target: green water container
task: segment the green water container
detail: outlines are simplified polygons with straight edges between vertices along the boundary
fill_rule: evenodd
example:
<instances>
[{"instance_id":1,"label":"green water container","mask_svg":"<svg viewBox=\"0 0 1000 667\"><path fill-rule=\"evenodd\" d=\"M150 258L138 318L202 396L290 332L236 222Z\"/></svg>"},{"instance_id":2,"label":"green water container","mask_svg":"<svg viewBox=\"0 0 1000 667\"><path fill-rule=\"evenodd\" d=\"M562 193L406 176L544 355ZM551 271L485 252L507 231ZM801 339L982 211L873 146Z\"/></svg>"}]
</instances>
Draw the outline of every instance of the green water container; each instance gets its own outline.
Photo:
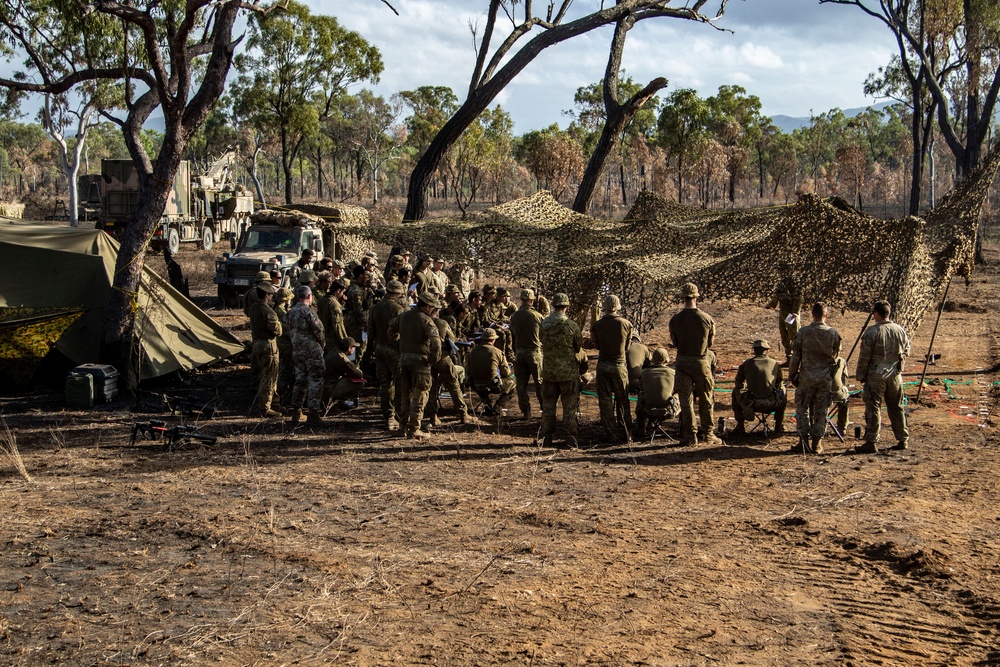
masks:
<instances>
[{"instance_id":1,"label":"green water container","mask_svg":"<svg viewBox=\"0 0 1000 667\"><path fill-rule=\"evenodd\" d=\"M78 373L72 372L68 374L66 382L66 395L67 405L70 409L83 410L94 408L94 379L92 375L87 373Z\"/></svg>"}]
</instances>

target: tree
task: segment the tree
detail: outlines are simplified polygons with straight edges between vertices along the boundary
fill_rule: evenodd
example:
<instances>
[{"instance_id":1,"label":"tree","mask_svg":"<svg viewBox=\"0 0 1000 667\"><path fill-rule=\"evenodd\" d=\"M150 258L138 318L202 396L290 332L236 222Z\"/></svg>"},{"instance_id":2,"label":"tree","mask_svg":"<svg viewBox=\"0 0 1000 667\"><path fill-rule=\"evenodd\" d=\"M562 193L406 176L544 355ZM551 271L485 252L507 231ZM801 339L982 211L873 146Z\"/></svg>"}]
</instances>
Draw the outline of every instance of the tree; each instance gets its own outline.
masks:
<instances>
[{"instance_id":1,"label":"tree","mask_svg":"<svg viewBox=\"0 0 1000 667\"><path fill-rule=\"evenodd\" d=\"M85 5L44 0L32 0L0 7L0 30L4 39L27 54L26 70L0 80L1 87L26 92L60 94L86 82L124 83L125 118L113 120L118 123L135 166L141 190L135 213L122 236L104 328L105 355L123 368L128 368L136 301L145 250L161 217L187 142L203 122L222 92L238 40L233 38L234 24L242 11L262 11L268 5L247 0L188 0L184 3L155 0L103 1ZM163 111L165 130L158 155L152 158L142 141L142 126L156 107ZM33 47L38 39L59 47L58 54L41 51Z\"/></svg>"},{"instance_id":2,"label":"tree","mask_svg":"<svg viewBox=\"0 0 1000 667\"><path fill-rule=\"evenodd\" d=\"M677 160L677 180L678 202L685 202L684 179L685 169L698 158L701 146L707 138L707 123L709 115L709 106L693 89L681 89L673 92L668 96L662 108L658 122L659 143Z\"/></svg>"},{"instance_id":3,"label":"tree","mask_svg":"<svg viewBox=\"0 0 1000 667\"><path fill-rule=\"evenodd\" d=\"M630 15L617 21L613 37L604 79L601 83L604 116L601 133L583 176L573 206L574 211L586 214L589 210L596 186L610 152L617 143L620 151L624 133L635 116L657 93L667 85L667 78L657 77L640 89L630 78L620 83L620 69L627 33L634 25L635 18ZM624 206L625 194L624 167L620 161L620 174Z\"/></svg>"},{"instance_id":4,"label":"tree","mask_svg":"<svg viewBox=\"0 0 1000 667\"><path fill-rule=\"evenodd\" d=\"M723 15L727 0L721 0L715 17L700 13L709 0L694 0L684 7L669 7L670 0L621 0L573 20L566 21L573 0L563 0L549 3L545 17L534 16L532 1L528 0L522 3L512 0L490 0L486 13L486 23L480 39L477 30L473 30L476 47L475 62L466 99L440 130L416 165L411 175L405 220L422 220L426 211L426 197L427 189L443 157L464 131L493 101L512 80L546 48L591 31L624 20L640 21L648 19L666 17L712 24ZM511 28L494 51L493 46L498 19L510 19ZM514 14L520 5L523 9L523 19L519 21ZM529 39L535 27L543 30Z\"/></svg>"},{"instance_id":5,"label":"tree","mask_svg":"<svg viewBox=\"0 0 1000 667\"><path fill-rule=\"evenodd\" d=\"M584 166L584 156L579 144L566 132L559 130L558 126L554 124L544 130L532 131L525 134L520 141L515 154L518 160L525 165L538 181L540 187L548 189L557 200L562 198L574 182L578 180L582 174Z\"/></svg>"},{"instance_id":6,"label":"tree","mask_svg":"<svg viewBox=\"0 0 1000 667\"><path fill-rule=\"evenodd\" d=\"M753 95L748 95L743 87L723 85L715 96L711 97L706 101L709 111L706 123L708 128L724 148L727 156L727 171L729 175L728 198L731 205L735 202L736 182L747 165L750 151L761 137L764 120L761 114L761 103L759 98Z\"/></svg>"},{"instance_id":7,"label":"tree","mask_svg":"<svg viewBox=\"0 0 1000 667\"><path fill-rule=\"evenodd\" d=\"M356 152L359 160L366 168L372 183L372 204L376 206L379 202L379 175L381 167L388 161L395 157L406 138L405 127L397 125L397 119L401 111L402 103L398 99L389 101L367 90L363 90L355 97L353 107L348 114L348 129L345 137L347 142Z\"/></svg>"},{"instance_id":8,"label":"tree","mask_svg":"<svg viewBox=\"0 0 1000 667\"><path fill-rule=\"evenodd\" d=\"M355 32L343 29L334 17L312 15L307 7L292 0L287 0L285 12L256 13L251 18L247 52L236 57L236 66L240 74L234 86L234 96L240 98L242 107L257 109L255 122L269 124L276 128L280 143L286 206L292 203L292 169L305 140L319 132L320 122L330 115L333 102L351 84L366 80L376 83L383 67L379 51Z\"/></svg>"}]
</instances>

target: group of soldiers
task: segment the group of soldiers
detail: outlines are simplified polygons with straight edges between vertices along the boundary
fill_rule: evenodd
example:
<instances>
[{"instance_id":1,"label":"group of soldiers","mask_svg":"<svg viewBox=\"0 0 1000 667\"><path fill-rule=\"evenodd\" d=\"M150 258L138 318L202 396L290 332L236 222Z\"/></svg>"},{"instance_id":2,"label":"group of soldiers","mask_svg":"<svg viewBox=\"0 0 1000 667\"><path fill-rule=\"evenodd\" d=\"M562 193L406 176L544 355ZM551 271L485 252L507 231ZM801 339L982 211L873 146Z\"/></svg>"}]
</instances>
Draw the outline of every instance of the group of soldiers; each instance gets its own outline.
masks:
<instances>
[{"instance_id":1,"label":"group of soldiers","mask_svg":"<svg viewBox=\"0 0 1000 667\"><path fill-rule=\"evenodd\" d=\"M605 443L618 443L645 436L647 428L679 415L679 445L720 444L714 421L715 325L711 316L698 307L699 287L687 282L680 292L685 305L669 322L670 340L677 353L672 368L666 348L648 349L621 311L620 298L610 294L601 299L601 315L590 324L591 344L598 352L595 372L590 373L580 324L566 315L571 299L560 292L549 301L529 289L519 290L519 308L507 289L490 285L474 290L475 273L464 261L445 266L443 258L419 254L411 265L409 252L398 252L380 272L374 252L348 264L327 258L315 264L308 252L287 275L261 273L244 301L253 340L253 368L259 414L270 419L281 415L271 408L279 399L294 426L307 413L306 425L323 426L325 414L354 408L367 377L378 383L379 406L386 428L412 438L428 438L424 425L438 426L444 388L465 425L479 422L463 393L463 385L481 398L486 413L505 414L515 394L522 419L532 418L530 391L541 406L541 444L552 446L561 401L566 446L577 446L579 401L582 385L594 379ZM775 434L783 434L787 400L782 369L788 367L788 380L794 388L799 452L821 454L832 405L837 404L837 430L842 433L847 424L847 373L838 332L826 324L827 308L821 303L813 304L811 325L799 326L801 295L784 265L769 308L777 308L781 340L788 359L783 365L768 356L769 343L761 338L752 343L753 356L738 366L732 402L736 425L730 436L746 434L745 421L773 414ZM886 404L898 450L907 448L908 434L903 410L901 375L910 344L906 332L891 320L890 304L879 300L871 313L876 322L863 333L855 377L863 384L867 429L860 453L876 452L881 430L880 408ZM634 423L629 393L637 394Z\"/></svg>"}]
</instances>

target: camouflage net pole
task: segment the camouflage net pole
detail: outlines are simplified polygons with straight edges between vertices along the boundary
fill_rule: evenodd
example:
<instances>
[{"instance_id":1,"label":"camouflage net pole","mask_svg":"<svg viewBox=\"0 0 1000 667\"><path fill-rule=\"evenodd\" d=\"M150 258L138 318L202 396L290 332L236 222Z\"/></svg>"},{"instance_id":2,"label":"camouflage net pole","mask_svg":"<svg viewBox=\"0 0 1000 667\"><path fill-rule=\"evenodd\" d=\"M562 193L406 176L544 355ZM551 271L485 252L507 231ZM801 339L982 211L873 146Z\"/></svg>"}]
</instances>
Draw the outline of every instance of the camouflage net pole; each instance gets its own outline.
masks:
<instances>
[{"instance_id":1,"label":"camouflage net pole","mask_svg":"<svg viewBox=\"0 0 1000 667\"><path fill-rule=\"evenodd\" d=\"M760 303L770 300L780 261L788 262L802 289L805 303L821 300L834 307L868 310L875 299L887 299L894 307L894 319L912 332L953 275L970 277L979 216L1000 161L1000 151L993 151L987 160L923 218L881 220L857 210L842 200L803 195L795 205L717 212L683 206L650 193L642 192L625 221L596 220L562 207L546 191L472 215L466 221L439 219L395 226L356 226L342 230L389 245L399 245L467 261L514 287L533 287L544 293L567 292L578 310L590 306L602 293L613 292L620 296L625 313L642 332L649 331L677 301L680 284L694 280L707 299L745 299Z\"/></svg>"}]
</instances>

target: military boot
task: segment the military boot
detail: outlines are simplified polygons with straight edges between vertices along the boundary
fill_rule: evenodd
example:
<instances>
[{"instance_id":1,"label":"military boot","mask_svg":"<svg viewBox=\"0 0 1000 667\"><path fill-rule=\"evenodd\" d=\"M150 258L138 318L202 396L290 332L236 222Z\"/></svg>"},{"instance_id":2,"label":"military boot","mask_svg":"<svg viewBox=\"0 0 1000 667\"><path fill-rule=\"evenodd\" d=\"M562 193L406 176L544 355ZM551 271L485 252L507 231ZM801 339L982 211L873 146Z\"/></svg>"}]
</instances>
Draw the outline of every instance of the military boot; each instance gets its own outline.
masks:
<instances>
[{"instance_id":1,"label":"military boot","mask_svg":"<svg viewBox=\"0 0 1000 667\"><path fill-rule=\"evenodd\" d=\"M810 452L816 455L822 454L823 452L822 438L812 438Z\"/></svg>"},{"instance_id":2,"label":"military boot","mask_svg":"<svg viewBox=\"0 0 1000 667\"><path fill-rule=\"evenodd\" d=\"M889 448L890 451L902 451L908 449L908 439L904 439L897 442L897 444Z\"/></svg>"},{"instance_id":3,"label":"military boot","mask_svg":"<svg viewBox=\"0 0 1000 667\"><path fill-rule=\"evenodd\" d=\"M418 430L409 431L406 435L407 438L412 439L417 439L422 440L430 438L430 434L424 431L417 429Z\"/></svg>"},{"instance_id":4,"label":"military boot","mask_svg":"<svg viewBox=\"0 0 1000 667\"><path fill-rule=\"evenodd\" d=\"M783 426L783 422L777 421L772 431L772 437L779 437L784 435L785 431Z\"/></svg>"},{"instance_id":5,"label":"military boot","mask_svg":"<svg viewBox=\"0 0 1000 667\"><path fill-rule=\"evenodd\" d=\"M429 417L429 427L436 427L440 426L440 420L436 414L434 414Z\"/></svg>"},{"instance_id":6,"label":"military boot","mask_svg":"<svg viewBox=\"0 0 1000 667\"><path fill-rule=\"evenodd\" d=\"M790 448L789 452L794 453L803 454L807 452L807 447L804 439L800 435L798 442Z\"/></svg>"},{"instance_id":7,"label":"military boot","mask_svg":"<svg viewBox=\"0 0 1000 667\"><path fill-rule=\"evenodd\" d=\"M461 423L465 425L477 425L481 424L480 420L472 413L462 413L461 418Z\"/></svg>"},{"instance_id":8,"label":"military boot","mask_svg":"<svg viewBox=\"0 0 1000 667\"><path fill-rule=\"evenodd\" d=\"M400 427L399 423L394 417L389 417L387 420L387 429L391 432L398 431Z\"/></svg>"},{"instance_id":9,"label":"military boot","mask_svg":"<svg viewBox=\"0 0 1000 667\"><path fill-rule=\"evenodd\" d=\"M293 427L298 425L300 423L302 416L302 411L296 408L292 408L290 412L290 418L289 425Z\"/></svg>"},{"instance_id":10,"label":"military boot","mask_svg":"<svg viewBox=\"0 0 1000 667\"><path fill-rule=\"evenodd\" d=\"M306 422L306 426L321 427L326 426L326 423L321 414L320 411L313 410L309 410Z\"/></svg>"},{"instance_id":11,"label":"military boot","mask_svg":"<svg viewBox=\"0 0 1000 667\"><path fill-rule=\"evenodd\" d=\"M877 454L878 450L876 444L872 442L866 441L861 445L852 449L852 453L859 454Z\"/></svg>"}]
</instances>

